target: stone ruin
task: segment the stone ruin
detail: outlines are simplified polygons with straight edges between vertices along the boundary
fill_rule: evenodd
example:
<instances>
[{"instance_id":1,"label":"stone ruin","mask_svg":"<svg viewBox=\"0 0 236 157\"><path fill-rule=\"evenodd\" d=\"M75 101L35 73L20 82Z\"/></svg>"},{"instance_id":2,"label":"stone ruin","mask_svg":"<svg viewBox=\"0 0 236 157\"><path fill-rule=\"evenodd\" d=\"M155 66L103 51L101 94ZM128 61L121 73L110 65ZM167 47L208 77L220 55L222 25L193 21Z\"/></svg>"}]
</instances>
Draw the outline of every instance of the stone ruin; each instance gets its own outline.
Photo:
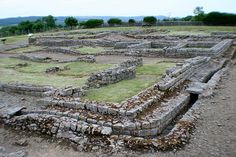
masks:
<instances>
[{"instance_id":1,"label":"stone ruin","mask_svg":"<svg viewBox=\"0 0 236 157\"><path fill-rule=\"evenodd\" d=\"M189 58L180 63L177 63L175 67L168 69L160 81L121 103L115 103L91 101L80 97L86 94L86 90L112 84L122 80L134 78L136 73L136 67L143 64L142 58L133 58L121 63L116 67L99 72L91 75L88 79L85 87L81 88L70 87L63 89L55 89L51 87L32 86L21 84L0 84L0 90L7 92L15 92L27 95L34 95L42 97L37 101L37 105L42 107L34 110L22 108L16 108L10 109L11 112L3 111L0 115L1 121L5 124L17 129L26 130L56 137L68 139L73 142L79 144L81 143L81 134L89 138L100 137L102 145L111 140L116 143L123 143L123 147L134 148L153 148L159 150L165 150L177 148L185 143L189 140L191 131L194 127L197 118L196 113L201 103L201 99L197 98L209 95L215 87L220 79L227 69L229 58L224 57L224 53L235 43L236 34L228 34L214 33L210 35L191 35L187 36L175 35L154 35L139 31L119 32L98 32L91 35L78 37L77 39L70 37L71 33L61 35L55 34L49 37L47 36L30 39L30 43L43 46L48 46L48 51L55 53L77 54L69 46L100 46L108 49L98 55L125 55L137 57L145 57L143 56L156 57ZM125 39L119 39L107 40L106 37L115 34L124 37ZM93 58L83 57L77 60L93 60ZM170 125L174 125L168 130ZM179 114L180 118L176 119Z\"/></svg>"},{"instance_id":2,"label":"stone ruin","mask_svg":"<svg viewBox=\"0 0 236 157\"><path fill-rule=\"evenodd\" d=\"M123 80L132 79L136 77L136 66L142 66L142 58L134 58L136 59L131 59L121 63L121 64L114 68L108 69L101 72L95 73L97 74L92 74L88 79L86 84L89 88L91 87L95 87L99 88L99 87L107 85L116 83Z\"/></svg>"}]
</instances>

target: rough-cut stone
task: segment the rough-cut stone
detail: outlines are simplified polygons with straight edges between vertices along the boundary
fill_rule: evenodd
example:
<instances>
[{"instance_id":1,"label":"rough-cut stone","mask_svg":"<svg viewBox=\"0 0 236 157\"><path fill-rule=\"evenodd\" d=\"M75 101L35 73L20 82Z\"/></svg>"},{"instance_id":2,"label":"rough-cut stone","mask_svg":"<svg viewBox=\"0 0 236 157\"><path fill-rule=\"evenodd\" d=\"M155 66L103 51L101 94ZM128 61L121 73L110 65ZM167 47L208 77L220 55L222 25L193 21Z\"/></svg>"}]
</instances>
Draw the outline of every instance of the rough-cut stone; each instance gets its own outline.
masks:
<instances>
[{"instance_id":1,"label":"rough-cut stone","mask_svg":"<svg viewBox=\"0 0 236 157\"><path fill-rule=\"evenodd\" d=\"M207 84L205 83L198 82L194 82L190 84L189 87L185 90L188 92L192 94L202 94L204 91L205 90L207 89Z\"/></svg>"}]
</instances>

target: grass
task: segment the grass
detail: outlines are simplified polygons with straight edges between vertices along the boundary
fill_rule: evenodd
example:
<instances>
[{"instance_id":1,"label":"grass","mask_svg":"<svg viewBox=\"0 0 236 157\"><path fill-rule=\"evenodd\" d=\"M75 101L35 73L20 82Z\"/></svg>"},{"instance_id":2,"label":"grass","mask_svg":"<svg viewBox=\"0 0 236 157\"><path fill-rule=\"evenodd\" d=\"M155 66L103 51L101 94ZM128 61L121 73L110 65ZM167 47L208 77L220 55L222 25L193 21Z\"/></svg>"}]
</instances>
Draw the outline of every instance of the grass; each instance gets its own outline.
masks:
<instances>
[{"instance_id":1,"label":"grass","mask_svg":"<svg viewBox=\"0 0 236 157\"><path fill-rule=\"evenodd\" d=\"M38 85L50 85L55 87L59 87L59 88L67 86L80 86L84 85L85 81L87 80L88 76L90 73L105 69L113 65L106 64L88 63L75 62L71 63L38 63L29 61L25 61L17 59L11 58L0 58L0 82L6 82L4 83L15 82L26 83ZM54 67L57 66L61 68L67 66L71 69L64 71L62 71L57 74L51 75L53 74L46 74L45 72L46 68ZM16 66L21 63L21 64L26 63L28 63L28 66L22 67Z\"/></svg>"},{"instance_id":2,"label":"grass","mask_svg":"<svg viewBox=\"0 0 236 157\"><path fill-rule=\"evenodd\" d=\"M4 37L6 40L5 44L6 43L7 44L11 44L21 41L27 40L29 38L25 35L20 35L18 36Z\"/></svg>"},{"instance_id":3,"label":"grass","mask_svg":"<svg viewBox=\"0 0 236 157\"><path fill-rule=\"evenodd\" d=\"M87 78L86 77L82 78L77 78L62 76L53 75L49 75L42 73L24 73L16 71L13 69L8 69L0 68L0 74L1 72L0 80L1 82L8 83L14 82L30 84L39 85L49 85L55 87L62 88L68 86L82 86L85 82Z\"/></svg>"},{"instance_id":4,"label":"grass","mask_svg":"<svg viewBox=\"0 0 236 157\"><path fill-rule=\"evenodd\" d=\"M93 32L100 31L126 31L145 30L151 29L162 30L167 30L171 31L167 34L179 35L196 34L208 34L212 32L219 31L232 32L236 32L236 27L232 26L163 26L145 27L139 27L133 26L135 27L106 27L102 28L84 29L79 29L67 31L63 30L55 32L49 32L39 33L35 35L44 35L57 33L70 32L77 32L95 31ZM84 33L80 35L87 35L89 34ZM77 35L74 37L79 36L79 34Z\"/></svg>"},{"instance_id":5,"label":"grass","mask_svg":"<svg viewBox=\"0 0 236 157\"><path fill-rule=\"evenodd\" d=\"M145 89L152 85L159 80L160 80L160 76L164 73L166 69L175 65L174 63L159 63L155 64L146 64L141 67L137 67L137 74L135 79L129 80L124 80L115 84L113 84L96 89L92 89L88 91L87 96L84 97L91 100L92 100L108 102L114 102L119 103L131 97Z\"/></svg>"},{"instance_id":6,"label":"grass","mask_svg":"<svg viewBox=\"0 0 236 157\"><path fill-rule=\"evenodd\" d=\"M75 49L77 50L82 54L95 54L103 52L105 49L102 47L81 47L83 48L79 48Z\"/></svg>"},{"instance_id":7,"label":"grass","mask_svg":"<svg viewBox=\"0 0 236 157\"><path fill-rule=\"evenodd\" d=\"M162 30L164 29L169 30L173 32L174 31L184 31L184 32L188 31L201 32L203 31L209 33L209 32L220 31L232 32L236 32L236 27L230 26L156 26L154 27L110 27L102 28L90 29L86 29L84 30L98 31L115 30L127 31L132 30L138 30L153 29Z\"/></svg>"},{"instance_id":8,"label":"grass","mask_svg":"<svg viewBox=\"0 0 236 157\"><path fill-rule=\"evenodd\" d=\"M63 75L78 76L82 77L83 76L87 76L91 74L91 73L95 73L96 72L101 71L108 68L115 66L111 64L103 64L93 63L77 62L72 62L74 63L67 64L67 66L70 70L63 71L59 73L59 75Z\"/></svg>"},{"instance_id":9,"label":"grass","mask_svg":"<svg viewBox=\"0 0 236 157\"><path fill-rule=\"evenodd\" d=\"M165 62L165 63L149 64L145 64L142 66L137 68L137 75L156 75L158 76L163 74L167 68L171 67L175 65L175 63Z\"/></svg>"},{"instance_id":10,"label":"grass","mask_svg":"<svg viewBox=\"0 0 236 157\"><path fill-rule=\"evenodd\" d=\"M27 46L27 47L15 49L7 51L7 53L27 53L33 51L41 50L43 48L39 46Z\"/></svg>"}]
</instances>

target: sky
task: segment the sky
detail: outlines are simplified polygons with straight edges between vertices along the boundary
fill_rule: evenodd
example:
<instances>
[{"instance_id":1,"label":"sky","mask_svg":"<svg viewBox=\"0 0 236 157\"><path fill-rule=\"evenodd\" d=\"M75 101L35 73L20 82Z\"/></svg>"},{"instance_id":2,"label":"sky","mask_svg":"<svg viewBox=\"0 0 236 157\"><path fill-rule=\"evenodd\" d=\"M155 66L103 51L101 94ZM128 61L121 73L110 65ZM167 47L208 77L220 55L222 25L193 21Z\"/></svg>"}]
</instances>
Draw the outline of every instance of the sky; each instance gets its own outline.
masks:
<instances>
[{"instance_id":1,"label":"sky","mask_svg":"<svg viewBox=\"0 0 236 157\"><path fill-rule=\"evenodd\" d=\"M182 17L193 14L193 9L197 6L203 6L205 12L217 11L233 13L236 13L236 0L0 0L0 18L26 16L45 16L49 15L58 16L131 16L164 15L170 17Z\"/></svg>"}]
</instances>

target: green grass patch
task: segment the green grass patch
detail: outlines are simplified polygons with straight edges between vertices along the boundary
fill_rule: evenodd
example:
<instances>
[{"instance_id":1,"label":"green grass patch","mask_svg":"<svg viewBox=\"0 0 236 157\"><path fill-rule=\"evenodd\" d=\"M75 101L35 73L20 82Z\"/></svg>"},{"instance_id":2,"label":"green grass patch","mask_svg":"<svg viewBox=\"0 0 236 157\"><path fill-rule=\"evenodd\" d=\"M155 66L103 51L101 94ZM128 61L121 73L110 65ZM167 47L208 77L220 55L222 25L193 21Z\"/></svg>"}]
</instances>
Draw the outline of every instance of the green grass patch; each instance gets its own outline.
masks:
<instances>
[{"instance_id":1,"label":"green grass patch","mask_svg":"<svg viewBox=\"0 0 236 157\"><path fill-rule=\"evenodd\" d=\"M166 69L175 65L174 63L158 63L156 64L145 64L141 67L137 67L137 75L135 79L128 80L124 80L115 84L113 84L96 89L90 89L87 94L86 98L92 100L108 102L114 102L119 103L131 97L152 85L159 80L160 80L161 76L165 71Z\"/></svg>"},{"instance_id":2,"label":"green grass patch","mask_svg":"<svg viewBox=\"0 0 236 157\"><path fill-rule=\"evenodd\" d=\"M0 82L4 82L6 83L13 82L26 83L38 85L50 85L55 87L76 86L83 86L86 81L89 75L93 72L95 72L106 69L110 67L114 66L114 64L109 64L87 63L80 62L64 63L40 63L28 61L12 58L0 58ZM47 74L45 73L46 69L52 67L56 67L56 66L60 67L62 69L66 66L70 69L54 74ZM23 64L28 62L28 66L22 67L16 65Z\"/></svg>"},{"instance_id":3,"label":"green grass patch","mask_svg":"<svg viewBox=\"0 0 236 157\"><path fill-rule=\"evenodd\" d=\"M81 48L76 48L76 50L77 50L82 54L94 54L103 52L105 49L102 47L83 47Z\"/></svg>"},{"instance_id":4,"label":"green grass patch","mask_svg":"<svg viewBox=\"0 0 236 157\"><path fill-rule=\"evenodd\" d=\"M107 69L116 65L112 64L102 64L94 63L78 62L72 62L74 63L67 64L67 68L68 66L69 70L59 72L59 75L64 75L65 77L65 75L69 76L67 75L74 76L87 76L91 74L92 73L93 73L104 70L105 69Z\"/></svg>"},{"instance_id":5,"label":"green grass patch","mask_svg":"<svg viewBox=\"0 0 236 157\"><path fill-rule=\"evenodd\" d=\"M176 63L172 63L168 62L167 63L163 63L151 64L144 64L144 65L137 68L137 75L157 75L155 76L162 75L165 71L166 69L171 67L175 66Z\"/></svg>"},{"instance_id":6,"label":"green grass patch","mask_svg":"<svg viewBox=\"0 0 236 157\"><path fill-rule=\"evenodd\" d=\"M115 84L113 84L96 89L92 89L88 91L87 95L85 98L92 100L108 102L114 102L119 103L127 99L136 94L142 90L150 86L155 83L158 79L158 78L152 75L148 76L138 76L134 79L130 80L124 80Z\"/></svg>"},{"instance_id":7,"label":"green grass patch","mask_svg":"<svg viewBox=\"0 0 236 157\"><path fill-rule=\"evenodd\" d=\"M0 72L1 74L0 78L0 82L6 83L10 83L14 82L30 84L39 85L49 85L55 87L62 88L68 86L82 86L85 82L87 78L87 77L80 78L72 77L61 76L53 75L49 75L42 73L25 73L19 72L13 69L8 69L0 68Z\"/></svg>"},{"instance_id":8,"label":"green grass patch","mask_svg":"<svg viewBox=\"0 0 236 157\"><path fill-rule=\"evenodd\" d=\"M19 36L15 36L5 37L6 41L5 43L8 44L17 43L15 42L24 41L28 39L29 38L25 35L21 35Z\"/></svg>"}]
</instances>

